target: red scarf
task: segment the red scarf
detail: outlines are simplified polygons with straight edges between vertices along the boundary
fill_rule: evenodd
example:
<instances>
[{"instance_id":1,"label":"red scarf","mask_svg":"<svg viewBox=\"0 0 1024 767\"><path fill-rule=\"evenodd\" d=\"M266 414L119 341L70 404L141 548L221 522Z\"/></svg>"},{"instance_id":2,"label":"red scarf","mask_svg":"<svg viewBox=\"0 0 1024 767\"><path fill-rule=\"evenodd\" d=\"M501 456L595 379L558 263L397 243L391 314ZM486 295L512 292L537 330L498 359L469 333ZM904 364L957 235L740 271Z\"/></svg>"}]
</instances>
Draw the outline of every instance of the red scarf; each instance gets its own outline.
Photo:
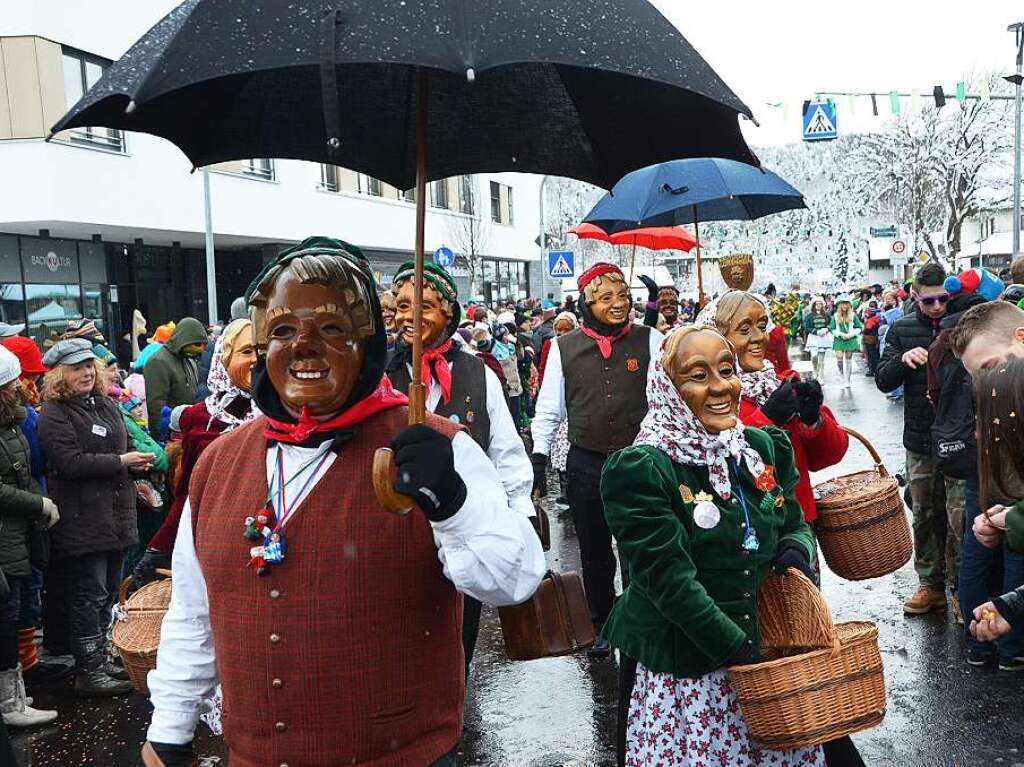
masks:
<instances>
[{"instance_id":1,"label":"red scarf","mask_svg":"<svg viewBox=\"0 0 1024 767\"><path fill-rule=\"evenodd\" d=\"M612 345L617 341L623 339L631 330L634 324L628 323L622 330L611 336L602 335L583 324L581 324L580 328L583 334L594 340L597 344L600 352L604 359L610 359L612 352Z\"/></svg>"},{"instance_id":2,"label":"red scarf","mask_svg":"<svg viewBox=\"0 0 1024 767\"><path fill-rule=\"evenodd\" d=\"M409 404L406 395L394 390L388 378L383 376L377 388L370 395L333 418L325 421L316 420L309 415L307 407L303 407L297 423L280 422L267 417L268 425L265 431L265 437L274 441L292 444L302 444L313 434L346 429L356 425L379 412L395 407Z\"/></svg>"},{"instance_id":3,"label":"red scarf","mask_svg":"<svg viewBox=\"0 0 1024 767\"><path fill-rule=\"evenodd\" d=\"M446 404L450 402L452 379L450 363L444 356L452 347L452 339L448 338L442 345L422 351L422 360L421 379L425 389L429 392L431 381L431 363L433 363L434 374L441 389L443 402Z\"/></svg>"}]
</instances>

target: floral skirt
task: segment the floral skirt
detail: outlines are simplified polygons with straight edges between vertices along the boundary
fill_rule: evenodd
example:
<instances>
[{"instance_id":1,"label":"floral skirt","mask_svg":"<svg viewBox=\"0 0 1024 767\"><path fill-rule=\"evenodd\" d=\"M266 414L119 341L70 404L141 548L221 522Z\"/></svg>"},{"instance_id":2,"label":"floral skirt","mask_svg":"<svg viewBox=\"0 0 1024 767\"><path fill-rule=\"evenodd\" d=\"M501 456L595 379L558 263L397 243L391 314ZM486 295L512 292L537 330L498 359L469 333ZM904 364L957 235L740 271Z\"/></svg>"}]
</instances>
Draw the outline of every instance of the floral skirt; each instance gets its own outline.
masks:
<instances>
[{"instance_id":1,"label":"floral skirt","mask_svg":"<svg viewBox=\"0 0 1024 767\"><path fill-rule=\"evenodd\" d=\"M786 751L763 750L757 747L750 737L727 673L724 669L693 679L652 672L638 663L627 725L626 766L635 767L825 767L825 759L820 746Z\"/></svg>"}]
</instances>

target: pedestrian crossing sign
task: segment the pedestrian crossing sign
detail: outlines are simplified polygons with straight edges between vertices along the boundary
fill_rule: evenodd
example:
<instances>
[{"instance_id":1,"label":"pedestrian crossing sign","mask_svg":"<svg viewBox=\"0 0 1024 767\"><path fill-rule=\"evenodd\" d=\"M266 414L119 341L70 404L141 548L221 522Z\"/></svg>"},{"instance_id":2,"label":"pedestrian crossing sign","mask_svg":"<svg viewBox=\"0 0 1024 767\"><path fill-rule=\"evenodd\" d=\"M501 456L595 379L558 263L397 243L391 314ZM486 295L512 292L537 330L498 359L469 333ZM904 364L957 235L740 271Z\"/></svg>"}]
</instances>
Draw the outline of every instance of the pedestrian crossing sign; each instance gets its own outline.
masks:
<instances>
[{"instance_id":1,"label":"pedestrian crossing sign","mask_svg":"<svg viewBox=\"0 0 1024 767\"><path fill-rule=\"evenodd\" d=\"M808 102L803 115L803 141L814 141L833 140L838 137L836 108L834 101L814 101Z\"/></svg>"},{"instance_id":2,"label":"pedestrian crossing sign","mask_svg":"<svg viewBox=\"0 0 1024 767\"><path fill-rule=\"evenodd\" d=\"M548 253L548 273L551 278L556 279L572 278L575 276L574 261L574 251L552 251Z\"/></svg>"}]
</instances>

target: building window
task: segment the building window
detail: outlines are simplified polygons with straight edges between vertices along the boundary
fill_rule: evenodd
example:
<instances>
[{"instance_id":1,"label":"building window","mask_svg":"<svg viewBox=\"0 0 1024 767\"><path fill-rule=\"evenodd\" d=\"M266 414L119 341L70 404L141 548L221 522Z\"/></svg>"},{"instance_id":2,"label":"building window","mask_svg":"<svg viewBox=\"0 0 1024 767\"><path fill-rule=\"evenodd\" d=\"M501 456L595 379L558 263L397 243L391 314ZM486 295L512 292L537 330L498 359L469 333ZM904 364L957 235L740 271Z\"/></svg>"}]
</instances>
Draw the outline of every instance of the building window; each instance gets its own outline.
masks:
<instances>
[{"instance_id":1,"label":"building window","mask_svg":"<svg viewBox=\"0 0 1024 767\"><path fill-rule=\"evenodd\" d=\"M416 190L413 188L403 192L403 199L407 202L415 204L415 196Z\"/></svg>"},{"instance_id":2,"label":"building window","mask_svg":"<svg viewBox=\"0 0 1024 767\"><path fill-rule=\"evenodd\" d=\"M62 48L63 75L67 109L73 107L100 78L110 63L69 48ZM91 145L118 152L126 151L123 131L105 128L77 128L69 131L69 138L72 143Z\"/></svg>"},{"instance_id":3,"label":"building window","mask_svg":"<svg viewBox=\"0 0 1024 767\"><path fill-rule=\"evenodd\" d=\"M458 182L458 188L459 198L458 203L460 212L469 215L475 215L474 180L474 176L460 176Z\"/></svg>"},{"instance_id":4,"label":"building window","mask_svg":"<svg viewBox=\"0 0 1024 767\"><path fill-rule=\"evenodd\" d=\"M275 176L275 170L273 160L264 158L260 159L251 159L243 161L243 174L252 176L266 180L274 180Z\"/></svg>"},{"instance_id":5,"label":"building window","mask_svg":"<svg viewBox=\"0 0 1024 767\"><path fill-rule=\"evenodd\" d=\"M513 192L512 187L491 180L490 185L491 217L493 222L512 225L513 221Z\"/></svg>"},{"instance_id":6,"label":"building window","mask_svg":"<svg viewBox=\"0 0 1024 767\"><path fill-rule=\"evenodd\" d=\"M448 192L447 181L444 179L432 182L429 187L430 193L430 203L432 207L443 208L448 208Z\"/></svg>"},{"instance_id":7,"label":"building window","mask_svg":"<svg viewBox=\"0 0 1024 767\"><path fill-rule=\"evenodd\" d=\"M321 188L327 191L336 192L339 190L338 179L338 170L337 166L326 164L321 164Z\"/></svg>"},{"instance_id":8,"label":"building window","mask_svg":"<svg viewBox=\"0 0 1024 767\"><path fill-rule=\"evenodd\" d=\"M382 195L381 182L377 179L361 173L357 173L357 179L358 191L363 194L380 197Z\"/></svg>"},{"instance_id":9,"label":"building window","mask_svg":"<svg viewBox=\"0 0 1024 767\"><path fill-rule=\"evenodd\" d=\"M490 192L491 214L492 221L500 223L502 221L501 212L501 203L500 188L501 186L498 182L490 181Z\"/></svg>"}]
</instances>

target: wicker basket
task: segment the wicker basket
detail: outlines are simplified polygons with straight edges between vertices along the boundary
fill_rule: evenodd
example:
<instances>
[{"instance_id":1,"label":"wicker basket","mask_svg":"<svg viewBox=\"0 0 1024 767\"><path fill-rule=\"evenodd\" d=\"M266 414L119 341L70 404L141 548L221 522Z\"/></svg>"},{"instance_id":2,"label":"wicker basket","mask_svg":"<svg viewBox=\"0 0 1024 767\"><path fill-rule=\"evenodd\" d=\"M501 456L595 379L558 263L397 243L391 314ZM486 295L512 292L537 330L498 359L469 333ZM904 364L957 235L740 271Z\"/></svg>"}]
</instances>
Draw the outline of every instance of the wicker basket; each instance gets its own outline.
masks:
<instances>
[{"instance_id":1,"label":"wicker basket","mask_svg":"<svg viewBox=\"0 0 1024 767\"><path fill-rule=\"evenodd\" d=\"M121 615L113 627L113 643L119 654L133 684L141 692L148 695L147 674L155 668L162 621L170 603L171 593L170 571L157 569L157 573L166 577L143 586L126 600L128 588L132 580L130 576L121 583L118 596Z\"/></svg>"},{"instance_id":2,"label":"wicker basket","mask_svg":"<svg viewBox=\"0 0 1024 767\"><path fill-rule=\"evenodd\" d=\"M818 518L814 526L825 559L831 571L848 580L864 580L893 573L909 561L913 552L913 541L898 483L886 470L877 452L864 436L851 428L843 428L866 447L875 463L874 469L842 476L817 485L815 489Z\"/></svg>"},{"instance_id":3,"label":"wicker basket","mask_svg":"<svg viewBox=\"0 0 1024 767\"><path fill-rule=\"evenodd\" d=\"M878 725L885 716L886 697L877 626L868 622L848 622L833 626L826 603L807 578L794 569L785 576L768 576L759 592L759 620L767 635L762 650L771 660L758 664L729 668L731 680L751 736L761 747L778 750L801 748L820 744ZM792 636L784 636L777 630L786 628L810 635L815 643L828 642L827 649L797 650ZM810 628L803 625L787 624L779 609L795 609L794 614L813 616ZM831 628L828 638L820 634L823 626Z\"/></svg>"}]
</instances>

